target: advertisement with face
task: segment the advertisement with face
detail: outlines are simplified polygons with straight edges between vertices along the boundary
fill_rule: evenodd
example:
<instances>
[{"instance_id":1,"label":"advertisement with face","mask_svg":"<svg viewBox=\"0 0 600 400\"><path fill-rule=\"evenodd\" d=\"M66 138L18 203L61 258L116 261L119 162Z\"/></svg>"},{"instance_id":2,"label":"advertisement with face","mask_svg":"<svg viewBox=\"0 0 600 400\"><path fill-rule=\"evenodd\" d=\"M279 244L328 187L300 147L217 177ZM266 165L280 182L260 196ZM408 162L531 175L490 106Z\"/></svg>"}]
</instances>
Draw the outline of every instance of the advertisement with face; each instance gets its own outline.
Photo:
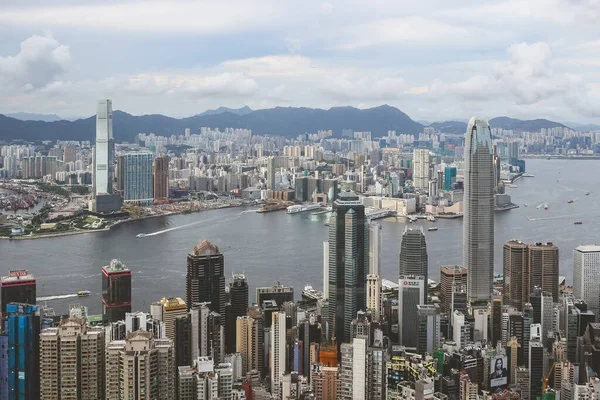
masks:
<instances>
[{"instance_id":1,"label":"advertisement with face","mask_svg":"<svg viewBox=\"0 0 600 400\"><path fill-rule=\"evenodd\" d=\"M507 360L507 356L497 356L491 360L490 369L490 387L499 387L497 386L507 385L508 381Z\"/></svg>"}]
</instances>

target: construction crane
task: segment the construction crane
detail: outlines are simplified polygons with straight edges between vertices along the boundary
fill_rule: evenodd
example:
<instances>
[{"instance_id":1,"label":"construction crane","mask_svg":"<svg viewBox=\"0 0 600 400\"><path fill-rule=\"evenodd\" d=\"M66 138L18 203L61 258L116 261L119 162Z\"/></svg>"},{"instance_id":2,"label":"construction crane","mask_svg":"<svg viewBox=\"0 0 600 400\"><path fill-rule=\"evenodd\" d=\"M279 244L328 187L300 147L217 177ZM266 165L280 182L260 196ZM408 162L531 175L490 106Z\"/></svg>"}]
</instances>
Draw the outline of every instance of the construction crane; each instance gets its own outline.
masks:
<instances>
[{"instance_id":1,"label":"construction crane","mask_svg":"<svg viewBox=\"0 0 600 400\"><path fill-rule=\"evenodd\" d=\"M551 367L548 373L544 378L543 383L543 392L544 394L547 388L549 379L554 369L556 362L553 362Z\"/></svg>"}]
</instances>

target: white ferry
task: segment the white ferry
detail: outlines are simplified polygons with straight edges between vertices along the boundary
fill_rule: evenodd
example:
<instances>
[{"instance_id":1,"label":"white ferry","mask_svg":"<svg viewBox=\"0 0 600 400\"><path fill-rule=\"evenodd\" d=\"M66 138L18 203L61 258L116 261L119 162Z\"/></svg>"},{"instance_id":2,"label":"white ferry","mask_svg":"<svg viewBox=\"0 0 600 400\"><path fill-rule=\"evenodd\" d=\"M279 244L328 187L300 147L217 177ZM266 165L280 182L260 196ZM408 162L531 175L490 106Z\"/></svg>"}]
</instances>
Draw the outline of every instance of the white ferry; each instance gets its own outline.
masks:
<instances>
[{"instance_id":1,"label":"white ferry","mask_svg":"<svg viewBox=\"0 0 600 400\"><path fill-rule=\"evenodd\" d=\"M438 227L434 226L430 227L429 226L428 231L437 231L438 229Z\"/></svg>"},{"instance_id":2,"label":"white ferry","mask_svg":"<svg viewBox=\"0 0 600 400\"><path fill-rule=\"evenodd\" d=\"M287 207L286 213L288 214L292 214L297 213L315 210L322 208L320 204L309 204L307 205L295 205Z\"/></svg>"},{"instance_id":3,"label":"white ferry","mask_svg":"<svg viewBox=\"0 0 600 400\"><path fill-rule=\"evenodd\" d=\"M303 290L302 293L302 297L306 300L312 301L316 301L320 299L322 299L323 295L321 292L313 288L311 285L307 284Z\"/></svg>"},{"instance_id":4,"label":"white ferry","mask_svg":"<svg viewBox=\"0 0 600 400\"><path fill-rule=\"evenodd\" d=\"M148 235L141 233L137 235L136 234L136 238L142 238Z\"/></svg>"}]
</instances>

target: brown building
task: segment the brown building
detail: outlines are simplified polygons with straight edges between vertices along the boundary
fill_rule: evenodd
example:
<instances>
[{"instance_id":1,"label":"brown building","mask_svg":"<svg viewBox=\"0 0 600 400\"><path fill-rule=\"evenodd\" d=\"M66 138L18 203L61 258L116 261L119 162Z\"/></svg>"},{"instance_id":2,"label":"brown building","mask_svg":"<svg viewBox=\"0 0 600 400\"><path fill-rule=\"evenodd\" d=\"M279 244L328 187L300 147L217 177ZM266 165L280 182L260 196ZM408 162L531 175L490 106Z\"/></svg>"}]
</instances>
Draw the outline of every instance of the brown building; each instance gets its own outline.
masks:
<instances>
[{"instance_id":1,"label":"brown building","mask_svg":"<svg viewBox=\"0 0 600 400\"><path fill-rule=\"evenodd\" d=\"M335 400L339 398L339 390L338 367L322 367L320 371L313 374L312 378L314 386L315 396L315 400Z\"/></svg>"},{"instance_id":2,"label":"brown building","mask_svg":"<svg viewBox=\"0 0 600 400\"><path fill-rule=\"evenodd\" d=\"M524 304L528 302L534 287L538 286L544 291L552 294L553 301L558 302L558 289L559 255L558 247L552 243L538 243L531 245L526 244L520 241L513 240L505 243L503 253L503 269L504 275L503 304L513 306L519 310L523 309Z\"/></svg>"},{"instance_id":3,"label":"brown building","mask_svg":"<svg viewBox=\"0 0 600 400\"><path fill-rule=\"evenodd\" d=\"M168 179L169 175L169 160L167 156L158 156L154 161L154 197L153 195L155 201L163 201L168 199L169 189Z\"/></svg>"},{"instance_id":4,"label":"brown building","mask_svg":"<svg viewBox=\"0 0 600 400\"><path fill-rule=\"evenodd\" d=\"M451 311L453 285L462 286L467 284L467 269L457 265L452 266L448 265L449 266L441 266L440 275L440 297L441 305L440 309L442 313L447 313Z\"/></svg>"},{"instance_id":5,"label":"brown building","mask_svg":"<svg viewBox=\"0 0 600 400\"><path fill-rule=\"evenodd\" d=\"M62 321L59 328L47 328L40 335L40 399L57 399L90 400L104 398L105 380L105 347L104 328L89 328L83 318L72 317Z\"/></svg>"},{"instance_id":6,"label":"brown building","mask_svg":"<svg viewBox=\"0 0 600 400\"><path fill-rule=\"evenodd\" d=\"M528 301L528 297L524 296L527 292L528 260L528 254L527 245L522 242L513 240L505 243L503 249L503 272L504 276L503 299L503 305L511 305L521 312L524 304Z\"/></svg>"}]
</instances>

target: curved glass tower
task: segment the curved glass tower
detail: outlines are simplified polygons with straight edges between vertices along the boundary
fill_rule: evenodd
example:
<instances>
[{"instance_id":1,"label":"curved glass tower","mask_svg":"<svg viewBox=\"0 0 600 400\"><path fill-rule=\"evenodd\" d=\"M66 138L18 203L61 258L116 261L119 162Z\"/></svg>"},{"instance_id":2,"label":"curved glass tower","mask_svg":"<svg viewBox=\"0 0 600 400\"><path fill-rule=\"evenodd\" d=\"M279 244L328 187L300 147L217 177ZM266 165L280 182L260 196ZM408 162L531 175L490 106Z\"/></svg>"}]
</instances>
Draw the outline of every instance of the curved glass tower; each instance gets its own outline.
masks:
<instances>
[{"instance_id":1,"label":"curved glass tower","mask_svg":"<svg viewBox=\"0 0 600 400\"><path fill-rule=\"evenodd\" d=\"M465 145L464 200L463 240L463 263L468 271L467 282L469 303L486 302L491 300L494 263L494 184L493 151L491 131L486 119L474 117L470 119L467 129Z\"/></svg>"}]
</instances>

